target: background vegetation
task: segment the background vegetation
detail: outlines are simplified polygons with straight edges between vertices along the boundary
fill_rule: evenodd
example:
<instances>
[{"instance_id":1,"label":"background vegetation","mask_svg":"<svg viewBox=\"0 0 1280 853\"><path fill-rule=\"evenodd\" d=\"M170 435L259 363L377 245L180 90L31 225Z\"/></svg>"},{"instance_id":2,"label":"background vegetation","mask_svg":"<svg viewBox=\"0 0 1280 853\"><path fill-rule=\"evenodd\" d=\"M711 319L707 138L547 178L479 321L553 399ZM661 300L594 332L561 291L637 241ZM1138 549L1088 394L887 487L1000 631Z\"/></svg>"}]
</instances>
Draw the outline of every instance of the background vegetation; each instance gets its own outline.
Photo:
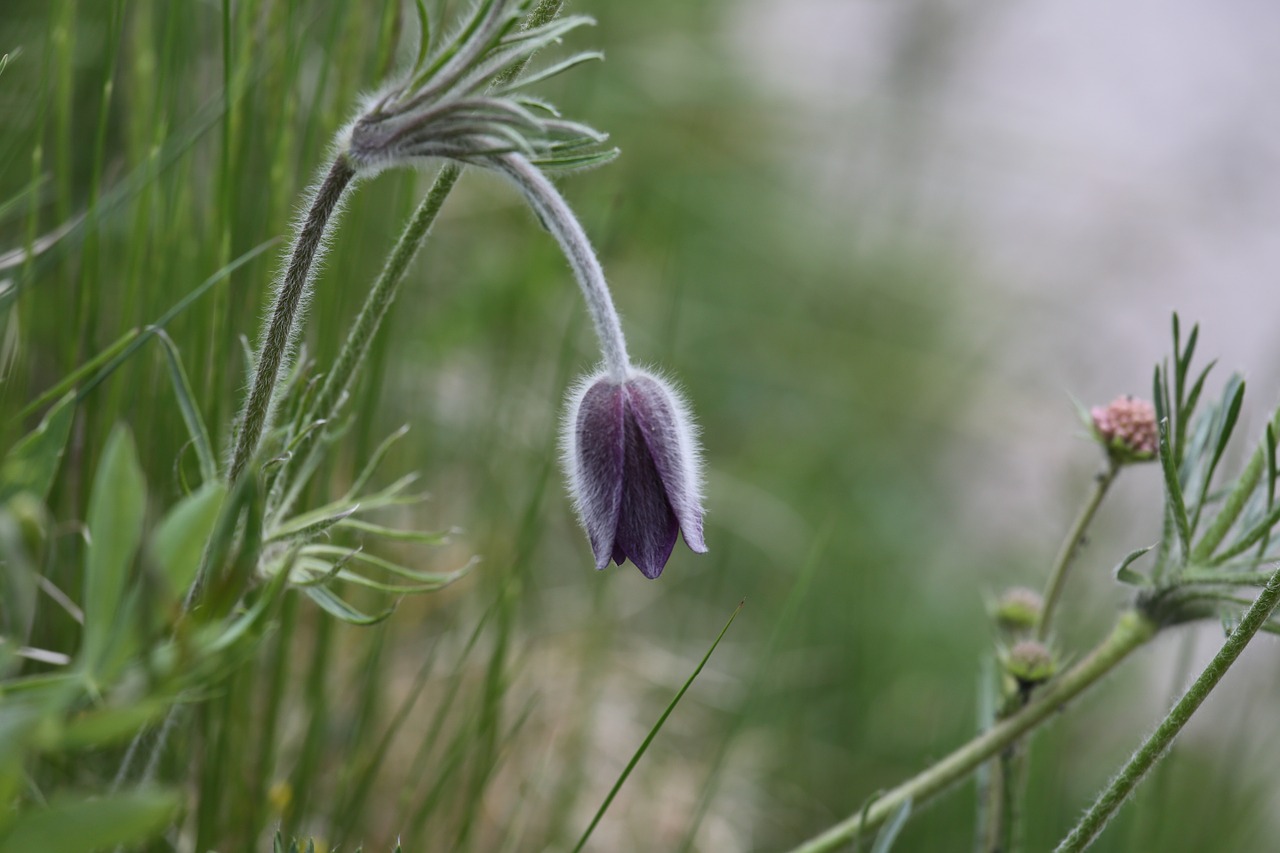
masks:
<instances>
[{"instance_id":1,"label":"background vegetation","mask_svg":"<svg viewBox=\"0 0 1280 853\"><path fill-rule=\"evenodd\" d=\"M637 357L679 376L702 424L709 467L708 556L678 553L656 584L629 567L596 574L556 470L556 426L566 385L593 360L589 329L561 254L507 185L466 172L414 268L357 391L350 428L315 486L320 494L343 492L381 438L408 423L381 476L416 470L432 499L395 519L418 530L458 528L443 547L395 546L388 553L414 567L443 572L481 558L467 578L436 595L403 599L390 619L370 628L342 625L290 592L262 649L217 683L165 756L160 779L188 779L185 829L154 849L264 849L276 827L345 848L510 850L569 848L658 715L743 597L747 606L594 835L598 850L775 849L798 842L973 733L980 662L992 649L983 599L1007 580L1039 585L1055 542L972 545L947 467L984 367L963 326L985 289L946 240L855 239L865 201L815 205L796 181L798 107L757 89L721 36L732 2L575 2L600 22L571 46L602 45L609 60L547 84L564 110L608 131L624 154L607 168L560 180L601 253ZM53 246L0 271L0 448L36 425L30 403L132 330L145 328L217 271L281 236L356 97L394 67L405 11L398 2L98 2L7 0L1 13L0 249ZM127 423L136 438L154 519L181 497L196 467L161 346L147 344L83 397L50 502L44 561L49 581L78 599L91 482L114 424ZM1229 772L1249 742L1236 732L1214 748L1182 750L1096 849L1264 850L1270 786ZM216 446L225 448L248 368L241 336L255 337L280 251L277 244L234 269L167 325ZM1029 850L1054 843L1150 721L1106 711L1152 685L1130 676L1109 683L1038 740L1030 792ZM335 237L306 320L306 355L326 364L430 176L389 172L355 194ZM975 799L966 786L912 821L899 843L903 850L962 850L971 843ZM29 787L101 785L120 763L118 742L45 765ZM73 649L80 627L42 594L30 646ZM1107 527L1090 565L1098 571L1156 534ZM1111 618L1107 601L1063 628L1066 649L1083 649ZM1062 493L1083 485L1097 460L1080 444ZM1075 426L1065 405L1053 445L1068 445ZM389 601L352 594L371 613Z\"/></svg>"}]
</instances>

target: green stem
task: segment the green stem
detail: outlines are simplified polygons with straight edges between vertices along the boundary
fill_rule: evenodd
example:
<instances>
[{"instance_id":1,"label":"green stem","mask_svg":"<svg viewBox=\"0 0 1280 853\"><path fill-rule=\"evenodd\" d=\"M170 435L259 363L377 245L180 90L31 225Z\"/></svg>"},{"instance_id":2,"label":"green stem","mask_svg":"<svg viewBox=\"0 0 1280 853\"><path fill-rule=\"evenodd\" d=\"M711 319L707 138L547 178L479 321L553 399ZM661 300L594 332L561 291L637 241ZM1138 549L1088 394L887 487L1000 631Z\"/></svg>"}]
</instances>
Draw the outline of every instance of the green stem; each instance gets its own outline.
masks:
<instances>
[{"instance_id":1,"label":"green stem","mask_svg":"<svg viewBox=\"0 0 1280 853\"><path fill-rule=\"evenodd\" d=\"M366 300L335 362L302 423L309 424L318 419L328 420L335 417L397 293L409 266L425 241L442 206L461 174L461 165L447 161L440 170L428 193L405 226ZM294 482L299 472L306 471L319 446L320 430L310 430L298 444L280 476L286 490L283 505L274 509L277 514L284 514L299 484ZM524 29L536 28L554 20L563 6L563 0L541 0L525 21ZM527 63L527 59L495 78L495 86L505 85L521 73Z\"/></svg>"},{"instance_id":2,"label":"green stem","mask_svg":"<svg viewBox=\"0 0 1280 853\"><path fill-rule=\"evenodd\" d=\"M1280 568L1269 579L1234 631L1228 636L1217 654L1147 740L1141 746L1075 827L1056 849L1056 853L1071 853L1084 850L1093 842L1151 768L1165 753L1174 739L1268 619L1280 601Z\"/></svg>"},{"instance_id":3,"label":"green stem","mask_svg":"<svg viewBox=\"0 0 1280 853\"><path fill-rule=\"evenodd\" d=\"M240 419L239 430L227 478L230 483L237 481L256 452L269 418L281 366L296 334L296 317L311 288L315 263L324 245L324 235L331 219L339 210L342 197L356 173L346 156L338 156L313 196L309 210L297 232L291 249L289 264L277 290L271 319L262 339L251 389Z\"/></svg>"},{"instance_id":4,"label":"green stem","mask_svg":"<svg viewBox=\"0 0 1280 853\"><path fill-rule=\"evenodd\" d=\"M1044 596L1042 612L1037 628L1037 639L1043 641L1048 637L1055 608L1060 598L1067 574L1084 540L1086 532L1111 485L1119 474L1120 466L1114 459L1109 458L1106 468L1096 475L1094 489L1068 533L1054 562Z\"/></svg>"},{"instance_id":5,"label":"green stem","mask_svg":"<svg viewBox=\"0 0 1280 853\"><path fill-rule=\"evenodd\" d=\"M995 725L919 774L884 794L863 814L855 814L794 848L790 853L822 853L834 850L882 824L908 799L918 807L930 798L965 778L987 761L1058 711L1069 701L1105 676L1130 654L1150 639L1156 631L1156 625L1137 611L1131 610L1123 614L1109 636L1073 668L1047 684L1039 695L1023 709Z\"/></svg>"},{"instance_id":6,"label":"green stem","mask_svg":"<svg viewBox=\"0 0 1280 853\"><path fill-rule=\"evenodd\" d=\"M336 415L397 293L408 267L422 246L443 204L461 174L461 166L447 162L440 170L428 193L405 226L367 297L345 341L332 369L328 372L303 424L311 424L318 418L329 420ZM300 439L282 475L282 482L292 485L297 472L306 470L319 445L320 430L312 429ZM286 506L279 511L288 511Z\"/></svg>"}]
</instances>

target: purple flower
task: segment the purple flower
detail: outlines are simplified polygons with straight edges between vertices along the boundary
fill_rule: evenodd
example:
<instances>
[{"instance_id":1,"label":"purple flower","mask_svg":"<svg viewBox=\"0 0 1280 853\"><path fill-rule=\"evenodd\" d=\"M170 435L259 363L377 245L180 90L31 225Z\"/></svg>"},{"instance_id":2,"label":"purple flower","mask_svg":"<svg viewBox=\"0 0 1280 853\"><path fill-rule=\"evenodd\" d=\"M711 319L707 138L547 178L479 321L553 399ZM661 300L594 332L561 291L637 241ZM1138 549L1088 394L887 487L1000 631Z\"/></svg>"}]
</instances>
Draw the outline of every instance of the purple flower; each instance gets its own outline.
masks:
<instances>
[{"instance_id":1,"label":"purple flower","mask_svg":"<svg viewBox=\"0 0 1280 853\"><path fill-rule=\"evenodd\" d=\"M664 380L633 368L624 382L600 373L581 382L571 396L564 431L563 452L571 493L595 554L597 570L605 568L611 559L620 565L628 558L650 579L659 577L681 531L690 550L703 554L707 549L703 537L700 462L694 427L682 400Z\"/></svg>"}]
</instances>

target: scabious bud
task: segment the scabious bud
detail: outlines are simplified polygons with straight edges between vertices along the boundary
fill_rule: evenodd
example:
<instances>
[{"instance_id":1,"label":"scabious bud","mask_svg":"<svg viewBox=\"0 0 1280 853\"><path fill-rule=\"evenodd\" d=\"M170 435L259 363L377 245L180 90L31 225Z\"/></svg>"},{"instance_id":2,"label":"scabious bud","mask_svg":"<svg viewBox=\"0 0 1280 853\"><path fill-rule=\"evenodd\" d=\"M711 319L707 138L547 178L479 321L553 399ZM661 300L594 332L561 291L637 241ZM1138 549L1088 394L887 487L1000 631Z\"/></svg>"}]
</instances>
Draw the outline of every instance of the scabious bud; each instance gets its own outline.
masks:
<instances>
[{"instance_id":1,"label":"scabious bud","mask_svg":"<svg viewBox=\"0 0 1280 853\"><path fill-rule=\"evenodd\" d=\"M1158 432L1154 407L1150 402L1131 396L1121 396L1105 407L1099 406L1090 410L1093 432L1111 457L1119 463L1147 461L1156 458L1158 446Z\"/></svg>"},{"instance_id":2,"label":"scabious bud","mask_svg":"<svg viewBox=\"0 0 1280 853\"><path fill-rule=\"evenodd\" d=\"M565 420L562 443L563 457L572 497L595 554L597 570L605 568L611 559L620 565L629 558L647 578L658 578L669 558L679 531L690 549L700 554L706 551L702 528L701 467L694 425L681 398L667 382L657 376L632 368L621 382L608 373L595 374L579 384L572 393Z\"/></svg>"},{"instance_id":3,"label":"scabious bud","mask_svg":"<svg viewBox=\"0 0 1280 853\"><path fill-rule=\"evenodd\" d=\"M1046 681L1053 676L1056 666L1052 653L1042 644L1033 640L1025 640L1017 643L1003 655L1003 662L1006 672L1015 679L1022 688L1026 689Z\"/></svg>"},{"instance_id":4,"label":"scabious bud","mask_svg":"<svg viewBox=\"0 0 1280 853\"><path fill-rule=\"evenodd\" d=\"M1006 633L1016 635L1028 632L1036 627L1040 620L1043 607L1043 599L1039 593L1024 587L1014 587L1004 592L997 600L992 608L992 615L999 629Z\"/></svg>"}]
</instances>

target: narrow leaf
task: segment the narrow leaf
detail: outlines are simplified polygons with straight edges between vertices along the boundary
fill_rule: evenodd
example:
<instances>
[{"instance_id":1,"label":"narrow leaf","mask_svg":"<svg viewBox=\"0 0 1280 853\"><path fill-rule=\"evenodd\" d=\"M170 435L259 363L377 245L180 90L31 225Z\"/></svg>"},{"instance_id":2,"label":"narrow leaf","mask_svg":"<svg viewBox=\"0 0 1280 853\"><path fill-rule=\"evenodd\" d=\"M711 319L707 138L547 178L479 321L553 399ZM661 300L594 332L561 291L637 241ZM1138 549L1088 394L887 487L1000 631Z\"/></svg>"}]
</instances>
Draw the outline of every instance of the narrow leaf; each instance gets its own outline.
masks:
<instances>
[{"instance_id":1,"label":"narrow leaf","mask_svg":"<svg viewBox=\"0 0 1280 853\"><path fill-rule=\"evenodd\" d=\"M135 553L141 538L146 506L146 488L131 434L125 426L119 425L112 430L95 476L89 503L87 522L90 544L86 550L84 600L85 624L84 645L85 661L91 670L101 664L112 634L119 628L119 611Z\"/></svg>"},{"instance_id":2,"label":"narrow leaf","mask_svg":"<svg viewBox=\"0 0 1280 853\"><path fill-rule=\"evenodd\" d=\"M195 402L193 393L178 350L170 337L163 330L157 329L153 332L164 349L168 362L170 375L181 414L187 428L198 459L203 484L217 480L217 466L208 431L198 407Z\"/></svg>"},{"instance_id":3,"label":"narrow leaf","mask_svg":"<svg viewBox=\"0 0 1280 853\"><path fill-rule=\"evenodd\" d=\"M872 849L871 853L889 853L898 836L905 826L912 808L912 800L908 797L899 806L888 820L880 832Z\"/></svg>"},{"instance_id":4,"label":"narrow leaf","mask_svg":"<svg viewBox=\"0 0 1280 853\"><path fill-rule=\"evenodd\" d=\"M1129 568L1131 564L1151 550L1155 546L1148 546L1134 550L1128 554L1116 567L1113 571L1113 576L1122 582L1136 586L1149 586L1150 584L1147 578Z\"/></svg>"},{"instance_id":5,"label":"narrow leaf","mask_svg":"<svg viewBox=\"0 0 1280 853\"><path fill-rule=\"evenodd\" d=\"M0 853L82 853L86 851L108 849L115 845L136 845L157 835L169 825L176 815L181 800L175 793L143 790L110 796L56 801L49 806L20 813L0 843Z\"/></svg>"},{"instance_id":6,"label":"narrow leaf","mask_svg":"<svg viewBox=\"0 0 1280 853\"><path fill-rule=\"evenodd\" d=\"M75 412L75 395L69 392L51 408L36 428L17 442L9 451L0 465L0 504L4 504L12 497L21 492L29 492L43 504L51 488L67 443Z\"/></svg>"},{"instance_id":7,"label":"narrow leaf","mask_svg":"<svg viewBox=\"0 0 1280 853\"><path fill-rule=\"evenodd\" d=\"M458 529L452 529L437 531L425 531L405 530L383 526L354 518L345 518L338 522L337 527L367 534L394 541L406 541L432 545L440 545L448 542L450 537L457 533Z\"/></svg>"},{"instance_id":8,"label":"narrow leaf","mask_svg":"<svg viewBox=\"0 0 1280 853\"><path fill-rule=\"evenodd\" d=\"M699 663L650 730L626 766L590 822L584 833L573 849L574 853L582 849L630 774L659 732L667 719L674 710L702 670L720 642L745 604L745 599L739 603L718 635Z\"/></svg>"},{"instance_id":9,"label":"narrow leaf","mask_svg":"<svg viewBox=\"0 0 1280 853\"><path fill-rule=\"evenodd\" d=\"M1165 482L1167 499L1184 556L1189 553L1189 524L1184 499L1175 468L1169 444L1169 428L1168 419L1159 421L1159 443L1160 459Z\"/></svg>"},{"instance_id":10,"label":"narrow leaf","mask_svg":"<svg viewBox=\"0 0 1280 853\"><path fill-rule=\"evenodd\" d=\"M339 619L350 624L365 626L376 624L388 618L394 611L395 607L391 607L379 614L369 615L355 608L323 587L306 587L303 591L317 604L324 610Z\"/></svg>"},{"instance_id":11,"label":"narrow leaf","mask_svg":"<svg viewBox=\"0 0 1280 853\"><path fill-rule=\"evenodd\" d=\"M212 481L178 503L158 524L150 540L149 553L169 581L170 588L175 596L183 595L195 578L208 540L213 531L226 495L225 487L219 481Z\"/></svg>"}]
</instances>

